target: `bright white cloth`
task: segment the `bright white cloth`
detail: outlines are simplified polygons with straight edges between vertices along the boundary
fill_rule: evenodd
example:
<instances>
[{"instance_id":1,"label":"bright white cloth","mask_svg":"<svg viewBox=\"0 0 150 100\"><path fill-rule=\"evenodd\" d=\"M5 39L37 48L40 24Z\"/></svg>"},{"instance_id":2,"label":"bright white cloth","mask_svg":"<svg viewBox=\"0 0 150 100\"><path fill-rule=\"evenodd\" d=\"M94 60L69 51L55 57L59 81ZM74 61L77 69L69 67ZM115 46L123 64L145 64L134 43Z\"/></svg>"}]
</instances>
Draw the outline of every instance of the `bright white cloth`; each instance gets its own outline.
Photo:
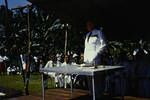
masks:
<instances>
[{"instance_id":1,"label":"bright white cloth","mask_svg":"<svg viewBox=\"0 0 150 100\"><path fill-rule=\"evenodd\" d=\"M64 85L64 81L63 77L65 77L61 74L58 74L54 72L46 72L44 73L48 75L53 78L54 78L55 83L59 83L55 85L59 85L59 87L63 87ZM44 68L55 67L53 65L53 61L51 60L49 61L48 61ZM61 67L57 65L55 65L58 67ZM59 64L60 64L60 63L59 62Z\"/></svg>"},{"instance_id":2,"label":"bright white cloth","mask_svg":"<svg viewBox=\"0 0 150 100\"><path fill-rule=\"evenodd\" d=\"M3 62L3 58L4 57L0 56L0 62Z\"/></svg>"},{"instance_id":3,"label":"bright white cloth","mask_svg":"<svg viewBox=\"0 0 150 100\"><path fill-rule=\"evenodd\" d=\"M72 57L74 58L78 56L75 52Z\"/></svg>"},{"instance_id":4,"label":"bright white cloth","mask_svg":"<svg viewBox=\"0 0 150 100\"><path fill-rule=\"evenodd\" d=\"M5 96L6 94L2 92L0 92L0 96Z\"/></svg>"},{"instance_id":5,"label":"bright white cloth","mask_svg":"<svg viewBox=\"0 0 150 100\"><path fill-rule=\"evenodd\" d=\"M36 63L38 62L38 58L35 56L33 57Z\"/></svg>"},{"instance_id":6,"label":"bright white cloth","mask_svg":"<svg viewBox=\"0 0 150 100\"><path fill-rule=\"evenodd\" d=\"M67 88L67 84L70 84L71 80L71 76L69 75L63 75L64 78L63 79L64 88ZM66 62L62 63L61 67L62 66L63 67L67 65L67 63Z\"/></svg>"},{"instance_id":7,"label":"bright white cloth","mask_svg":"<svg viewBox=\"0 0 150 100\"><path fill-rule=\"evenodd\" d=\"M8 58L7 56L1 56L0 54L0 62L2 62L9 59Z\"/></svg>"},{"instance_id":8,"label":"bright white cloth","mask_svg":"<svg viewBox=\"0 0 150 100\"><path fill-rule=\"evenodd\" d=\"M54 67L53 66L53 61L51 60L47 62L44 68ZM45 72L45 74L47 74L52 77L55 77L55 73L53 72Z\"/></svg>"},{"instance_id":9,"label":"bright white cloth","mask_svg":"<svg viewBox=\"0 0 150 100\"><path fill-rule=\"evenodd\" d=\"M26 60L25 62L24 57L21 53L20 56L20 57L23 69L24 71L26 68Z\"/></svg>"},{"instance_id":10,"label":"bright white cloth","mask_svg":"<svg viewBox=\"0 0 150 100\"><path fill-rule=\"evenodd\" d=\"M140 50L139 49L135 49L133 52L133 56L137 55L137 54ZM143 51L147 56L148 52L148 51L144 49L143 48Z\"/></svg>"},{"instance_id":11,"label":"bright white cloth","mask_svg":"<svg viewBox=\"0 0 150 100\"><path fill-rule=\"evenodd\" d=\"M86 36L85 42L84 57L84 62L88 63L92 63L98 59L95 57L97 57L99 53L101 53L106 45L106 44L102 31L95 29L93 31L89 32Z\"/></svg>"},{"instance_id":12,"label":"bright white cloth","mask_svg":"<svg viewBox=\"0 0 150 100\"><path fill-rule=\"evenodd\" d=\"M12 72L16 72L17 70L16 66L11 66L13 67L9 66L7 69L7 75L8 75Z\"/></svg>"}]
</instances>

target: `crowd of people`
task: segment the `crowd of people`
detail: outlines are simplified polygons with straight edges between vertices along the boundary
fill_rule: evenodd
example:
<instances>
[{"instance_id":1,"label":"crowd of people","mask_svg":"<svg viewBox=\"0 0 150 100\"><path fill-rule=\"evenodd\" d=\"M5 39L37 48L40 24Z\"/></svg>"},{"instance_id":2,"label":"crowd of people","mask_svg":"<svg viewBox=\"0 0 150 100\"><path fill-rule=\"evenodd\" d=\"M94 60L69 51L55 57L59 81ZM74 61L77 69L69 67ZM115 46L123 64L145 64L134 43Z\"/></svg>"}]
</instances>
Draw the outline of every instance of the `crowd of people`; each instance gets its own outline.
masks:
<instances>
[{"instance_id":1,"label":"crowd of people","mask_svg":"<svg viewBox=\"0 0 150 100\"><path fill-rule=\"evenodd\" d=\"M5 48L1 49L0 56L0 72L1 74L4 73L8 72L7 73L9 74L11 72L16 74L18 74L16 73L21 74L23 69L24 69L24 65L26 62L26 57L29 56L25 53L19 51L18 48L14 48L16 47L12 48L11 49L10 51ZM39 68L42 67L44 67L49 59L52 59L54 63L57 63L58 59L62 64L64 61L64 54L63 52L59 52L48 54L45 55L46 52L41 53L43 54L38 53L40 54L34 54L34 53L30 55L31 60L30 63L30 72L39 72ZM74 52L74 53L70 51L68 51L67 56L67 63L80 63L82 59L80 61L80 55Z\"/></svg>"}]
</instances>

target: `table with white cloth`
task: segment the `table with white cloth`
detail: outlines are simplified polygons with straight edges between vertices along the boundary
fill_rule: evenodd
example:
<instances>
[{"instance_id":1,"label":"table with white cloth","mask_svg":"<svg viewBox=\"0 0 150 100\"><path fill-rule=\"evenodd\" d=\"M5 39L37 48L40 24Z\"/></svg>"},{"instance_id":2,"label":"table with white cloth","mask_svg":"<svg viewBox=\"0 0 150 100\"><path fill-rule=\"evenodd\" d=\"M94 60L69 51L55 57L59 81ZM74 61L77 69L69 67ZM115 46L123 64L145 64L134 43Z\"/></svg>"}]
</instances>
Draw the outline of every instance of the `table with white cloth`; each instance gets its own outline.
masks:
<instances>
[{"instance_id":1,"label":"table with white cloth","mask_svg":"<svg viewBox=\"0 0 150 100\"><path fill-rule=\"evenodd\" d=\"M94 79L95 75L99 75L96 73L101 73L101 72L113 70L120 69L124 68L124 66L117 66L101 65L97 66L97 68L94 68L94 66L88 67L80 67L80 65L74 65L66 64L65 66L57 67L41 68L40 67L40 71L42 74L42 96L43 100L45 99L45 95L44 84L44 72L53 72L61 74L74 75L72 74L81 75L90 76L92 77L92 81L90 82L92 82L93 96L93 100L95 100L95 90ZM71 96L72 94L72 81L71 83Z\"/></svg>"}]
</instances>

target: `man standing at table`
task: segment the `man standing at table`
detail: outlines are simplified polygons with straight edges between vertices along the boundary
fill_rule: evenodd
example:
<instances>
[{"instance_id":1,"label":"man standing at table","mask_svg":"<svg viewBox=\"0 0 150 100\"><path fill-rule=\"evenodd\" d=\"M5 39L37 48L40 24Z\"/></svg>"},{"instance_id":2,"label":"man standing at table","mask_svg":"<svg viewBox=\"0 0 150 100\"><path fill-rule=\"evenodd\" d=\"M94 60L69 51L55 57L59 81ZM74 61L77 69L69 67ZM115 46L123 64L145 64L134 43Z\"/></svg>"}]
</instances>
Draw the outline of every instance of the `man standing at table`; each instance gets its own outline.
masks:
<instances>
[{"instance_id":1,"label":"man standing at table","mask_svg":"<svg viewBox=\"0 0 150 100\"><path fill-rule=\"evenodd\" d=\"M88 65L92 65L96 66L100 64L101 64L101 55L105 49L106 45L106 42L102 31L102 27L99 28L101 29L96 28L94 23L93 21L89 21L86 23L86 27L88 31L88 32L85 39L85 43L84 56L84 62L85 66ZM95 79L95 92L96 98L97 98L101 97L102 93L103 91L104 93L105 83L105 76L104 78L103 74L99 76L96 76ZM91 77L88 77L88 84L90 91L91 93L92 91Z\"/></svg>"},{"instance_id":2,"label":"man standing at table","mask_svg":"<svg viewBox=\"0 0 150 100\"><path fill-rule=\"evenodd\" d=\"M101 60L100 56L104 50L106 46L106 42L102 31L102 27L99 28L101 29L96 28L93 22L94 21L88 21L86 25L86 27L88 31L87 35L86 36L85 42L84 57L84 62L86 63L93 64L97 64L95 65L101 64Z\"/></svg>"}]
</instances>

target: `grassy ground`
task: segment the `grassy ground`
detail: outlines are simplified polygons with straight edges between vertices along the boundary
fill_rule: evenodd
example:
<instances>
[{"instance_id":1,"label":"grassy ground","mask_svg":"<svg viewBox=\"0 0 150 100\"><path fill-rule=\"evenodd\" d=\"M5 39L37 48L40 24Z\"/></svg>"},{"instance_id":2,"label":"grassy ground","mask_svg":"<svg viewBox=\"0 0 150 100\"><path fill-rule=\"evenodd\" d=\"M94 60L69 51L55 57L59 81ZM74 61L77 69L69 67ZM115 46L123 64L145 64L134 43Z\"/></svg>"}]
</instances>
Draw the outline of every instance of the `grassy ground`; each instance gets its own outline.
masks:
<instances>
[{"instance_id":1,"label":"grassy ground","mask_svg":"<svg viewBox=\"0 0 150 100\"><path fill-rule=\"evenodd\" d=\"M30 96L25 96L17 95L22 97L14 99L12 100L34 100L32 99L37 100L41 100L41 93L42 95L41 91L42 93L41 86L41 75L38 73L32 73L30 78L29 89ZM12 91L15 90L22 91L22 92L24 91L24 87L23 80L21 75L13 75L7 76L9 75L0 75L0 89L1 91L1 87L2 87L10 89L14 89L12 90L11 91L12 93L16 91ZM140 98L128 96L125 96L125 100L150 100L149 98ZM49 82L51 81L49 79L48 88L51 88L53 86L53 82ZM50 97L51 99L51 94L49 97L47 94L48 98L47 100L49 100ZM11 96L7 96L6 98L11 98ZM53 97L57 96L59 93L53 96ZM121 100L119 99L115 98L117 99L113 99L116 100ZM14 97L13 95L12 97ZM1 96L0 99L1 100ZM36 98L38 99L35 99Z\"/></svg>"},{"instance_id":2,"label":"grassy ground","mask_svg":"<svg viewBox=\"0 0 150 100\"><path fill-rule=\"evenodd\" d=\"M2 87L12 89L18 90L23 92L24 90L24 85L23 80L21 75L0 75L0 87ZM32 94L37 95L41 95L42 90L41 87L41 75L38 73L32 73L30 77L29 86L29 93ZM48 84L48 88L52 88L50 87L52 86L53 82L49 82L52 80L49 80Z\"/></svg>"}]
</instances>

